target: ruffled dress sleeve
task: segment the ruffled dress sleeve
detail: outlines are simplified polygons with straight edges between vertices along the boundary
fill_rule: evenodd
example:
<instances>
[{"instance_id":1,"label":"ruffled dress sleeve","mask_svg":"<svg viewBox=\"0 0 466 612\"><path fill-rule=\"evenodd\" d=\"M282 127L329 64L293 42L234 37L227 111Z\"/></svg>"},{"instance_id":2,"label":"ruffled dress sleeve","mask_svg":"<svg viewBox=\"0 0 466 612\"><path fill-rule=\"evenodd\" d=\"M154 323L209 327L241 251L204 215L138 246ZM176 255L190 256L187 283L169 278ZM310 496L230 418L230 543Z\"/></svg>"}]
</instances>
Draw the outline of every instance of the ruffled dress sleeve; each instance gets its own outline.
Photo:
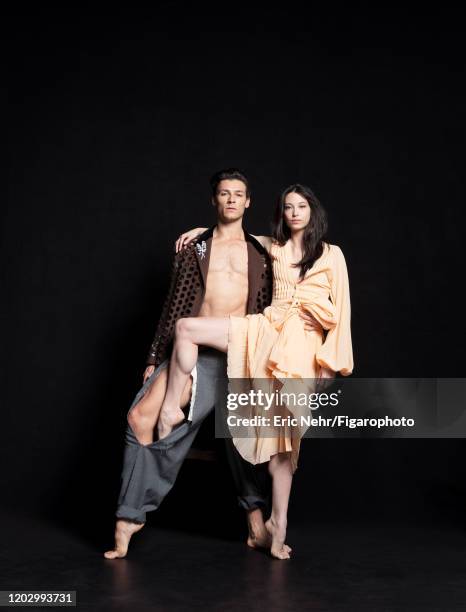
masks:
<instances>
[{"instance_id":1,"label":"ruffled dress sleeve","mask_svg":"<svg viewBox=\"0 0 466 612\"><path fill-rule=\"evenodd\" d=\"M348 275L345 258L340 248L332 244L329 271L332 303L335 307L335 325L330 328L323 343L316 353L316 360L321 366L346 376L351 374L354 366L350 323L351 316L349 284Z\"/></svg>"}]
</instances>

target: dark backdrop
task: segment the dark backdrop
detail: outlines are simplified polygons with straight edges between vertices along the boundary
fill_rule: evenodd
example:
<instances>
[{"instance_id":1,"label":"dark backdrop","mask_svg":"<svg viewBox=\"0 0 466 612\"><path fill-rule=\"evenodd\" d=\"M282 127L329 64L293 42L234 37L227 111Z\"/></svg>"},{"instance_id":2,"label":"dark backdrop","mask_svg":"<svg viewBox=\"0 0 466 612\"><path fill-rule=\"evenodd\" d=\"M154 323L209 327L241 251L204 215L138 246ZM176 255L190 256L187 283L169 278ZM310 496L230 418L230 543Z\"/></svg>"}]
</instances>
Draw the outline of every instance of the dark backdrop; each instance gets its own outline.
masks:
<instances>
[{"instance_id":1,"label":"dark backdrop","mask_svg":"<svg viewBox=\"0 0 466 612\"><path fill-rule=\"evenodd\" d=\"M3 290L1 487L5 507L81 523L111 522L118 492L126 412L138 388L167 285L174 240L184 229L213 223L208 184L210 174L223 166L240 166L252 180L253 199L244 224L251 233L267 233L276 194L295 180L310 184L330 214L329 239L345 252L350 275L356 376L463 376L465 330L460 292L463 280L460 213L464 200L464 70L460 24L455 14L410 14L406 11L319 14L292 7L207 4L189 9L178 3L162 3L155 12L11 14L6 19L5 55L10 67L6 92L10 155L2 231ZM463 440L351 440L304 441L293 494L290 520L436 517L451 520L461 517L466 488L465 447ZM230 479L218 442L219 462L186 461L178 485L155 520L179 521L188 506L200 523L216 523L215 505L223 517L238 518ZM212 434L209 421L203 441Z\"/></svg>"}]
</instances>

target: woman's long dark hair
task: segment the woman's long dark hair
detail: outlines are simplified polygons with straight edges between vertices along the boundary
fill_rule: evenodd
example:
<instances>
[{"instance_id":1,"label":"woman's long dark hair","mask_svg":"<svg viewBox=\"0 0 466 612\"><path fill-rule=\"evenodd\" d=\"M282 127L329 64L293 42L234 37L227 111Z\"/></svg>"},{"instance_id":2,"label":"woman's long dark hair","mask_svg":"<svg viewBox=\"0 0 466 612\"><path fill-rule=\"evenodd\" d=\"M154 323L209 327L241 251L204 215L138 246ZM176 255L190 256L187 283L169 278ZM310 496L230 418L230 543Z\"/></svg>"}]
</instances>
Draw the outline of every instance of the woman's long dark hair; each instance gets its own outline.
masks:
<instances>
[{"instance_id":1,"label":"woman's long dark hair","mask_svg":"<svg viewBox=\"0 0 466 612\"><path fill-rule=\"evenodd\" d=\"M311 212L310 221L304 230L303 241L303 256L300 262L296 263L294 267L300 267L300 281L304 276L306 271L310 269L314 263L322 254L324 246L324 239L326 235L328 225L326 212L318 199L310 188L304 185L298 183L289 186L282 192L277 201L274 213L274 217L272 227L272 236L282 247L291 236L291 232L285 221L284 214L284 209L286 197L289 193L297 193L304 197L310 206Z\"/></svg>"}]
</instances>

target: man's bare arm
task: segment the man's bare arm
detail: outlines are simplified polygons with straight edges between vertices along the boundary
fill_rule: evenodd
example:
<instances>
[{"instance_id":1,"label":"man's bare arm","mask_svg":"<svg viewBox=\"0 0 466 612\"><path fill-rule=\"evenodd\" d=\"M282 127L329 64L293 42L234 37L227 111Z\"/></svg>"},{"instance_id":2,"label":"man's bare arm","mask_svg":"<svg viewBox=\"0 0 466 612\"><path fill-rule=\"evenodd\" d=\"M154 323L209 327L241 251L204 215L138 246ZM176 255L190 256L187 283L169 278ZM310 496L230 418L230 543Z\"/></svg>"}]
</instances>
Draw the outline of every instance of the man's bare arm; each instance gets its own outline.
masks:
<instances>
[{"instance_id":1,"label":"man's bare arm","mask_svg":"<svg viewBox=\"0 0 466 612\"><path fill-rule=\"evenodd\" d=\"M175 244L175 252L177 253L180 251L201 234L205 232L209 228L203 227L199 227L188 231L180 235Z\"/></svg>"},{"instance_id":2,"label":"man's bare arm","mask_svg":"<svg viewBox=\"0 0 466 612\"><path fill-rule=\"evenodd\" d=\"M270 255L270 251L272 242L272 238L269 236L260 236L252 235L267 251Z\"/></svg>"}]
</instances>

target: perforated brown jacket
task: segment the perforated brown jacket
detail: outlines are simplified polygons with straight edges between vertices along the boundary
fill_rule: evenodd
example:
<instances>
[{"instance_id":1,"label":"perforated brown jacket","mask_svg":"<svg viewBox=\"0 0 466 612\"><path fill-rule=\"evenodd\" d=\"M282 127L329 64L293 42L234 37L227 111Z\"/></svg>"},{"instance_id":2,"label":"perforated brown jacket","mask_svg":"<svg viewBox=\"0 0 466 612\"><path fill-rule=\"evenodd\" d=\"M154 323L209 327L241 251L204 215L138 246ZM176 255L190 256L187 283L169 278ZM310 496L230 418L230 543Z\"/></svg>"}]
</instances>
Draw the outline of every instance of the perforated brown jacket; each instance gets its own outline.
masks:
<instances>
[{"instance_id":1,"label":"perforated brown jacket","mask_svg":"<svg viewBox=\"0 0 466 612\"><path fill-rule=\"evenodd\" d=\"M146 364L158 366L170 353L174 332L175 324L178 318L197 316L203 303L210 258L214 225L184 249L175 255L168 293L164 303L153 341L146 359ZM265 248L251 235L244 230L248 254L248 278L249 288L247 304L247 314L262 312L270 303L272 294L272 274L270 258Z\"/></svg>"}]
</instances>

